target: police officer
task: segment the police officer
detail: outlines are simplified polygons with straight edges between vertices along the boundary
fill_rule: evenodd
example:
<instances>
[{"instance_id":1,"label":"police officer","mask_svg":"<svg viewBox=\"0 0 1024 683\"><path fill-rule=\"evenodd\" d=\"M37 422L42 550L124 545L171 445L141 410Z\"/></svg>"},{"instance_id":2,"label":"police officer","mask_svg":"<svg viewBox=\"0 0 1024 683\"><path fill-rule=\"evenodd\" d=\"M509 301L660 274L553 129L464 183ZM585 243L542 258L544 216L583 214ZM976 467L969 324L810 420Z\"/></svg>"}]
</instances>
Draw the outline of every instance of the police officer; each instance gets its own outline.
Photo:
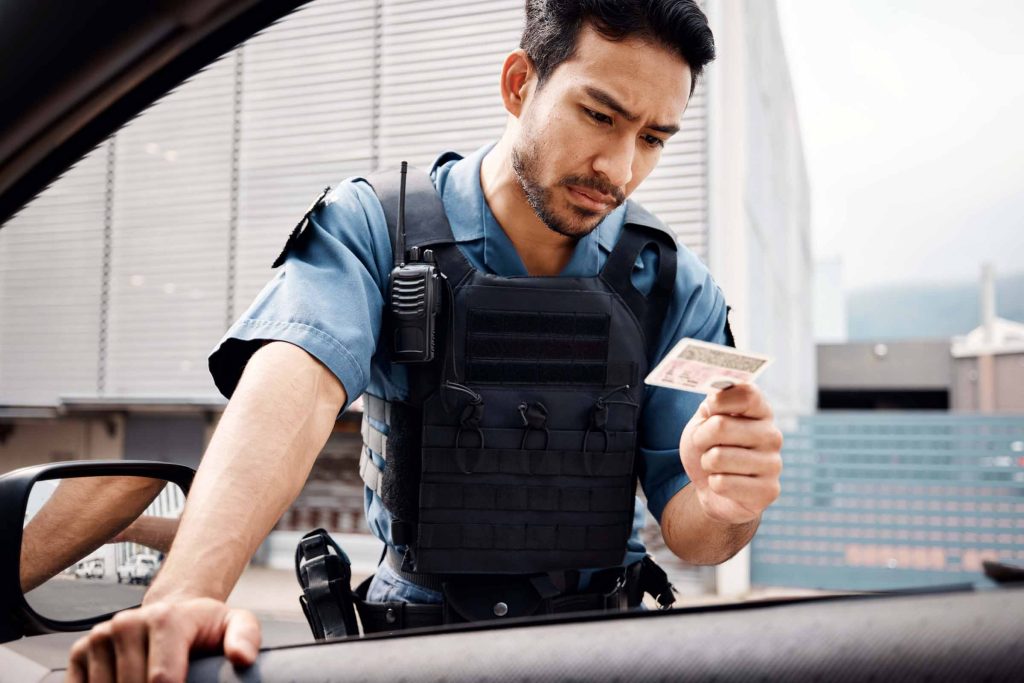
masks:
<instances>
[{"instance_id":1,"label":"police officer","mask_svg":"<svg viewBox=\"0 0 1024 683\"><path fill-rule=\"evenodd\" d=\"M692 0L558 2L530 0L521 47L505 58L499 88L509 118L502 138L461 160L443 156L431 175L451 229L445 258L461 259L466 276L526 282L526 276L594 283L616 268L635 290L634 301L667 290L668 301L651 331L640 321L627 335L652 351L638 366L654 362L682 336L727 343L726 302L704 266L681 245L668 250L655 232L634 229L631 222L657 224L653 218L625 200L656 166L663 148L678 129L694 83L715 50L706 19ZM390 334L382 334L394 245L372 183L354 180L342 183L320 202L283 253L283 265L210 357L217 387L232 397L197 473L174 546L140 609L123 612L75 643L68 674L73 681L113 674L130 681L156 672L173 681L184 677L189 649L222 646L229 660L251 664L258 650L259 626L252 614L223 604L253 551L298 494L341 409L364 393L389 402L402 402L417 371L389 362ZM635 471L669 549L693 564L716 564L730 557L751 539L763 511L779 494L781 436L765 399L755 386L740 385L705 398L665 389L638 390L632 357L617 369L629 375L625 396L600 395L576 413L587 422L583 446L569 449L576 465L559 465L585 484L616 460L602 457L619 432L637 440ZM525 543L513 533L486 532L480 561L466 559L479 539L465 531L452 535L406 524L430 505L399 513L376 491L368 490L366 512L372 531L393 549L395 558L381 566L368 593L369 600L434 603L441 592L414 579L436 570L475 573L502 549L527 547L611 554L610 537L622 545L618 566L633 564L644 552L637 535L644 509L636 507L632 527L606 537L589 529L580 537L536 533ZM476 381L454 382L478 398L454 388L446 403L463 422L436 431L454 436L462 474L480 476L488 435L506 434L516 406L495 409L493 399L482 400L489 370L481 365ZM547 451L565 416L543 387L530 386L522 412L522 441L510 452ZM650 237L623 271L615 248L628 233ZM600 343L619 344L606 330L621 315L612 311L596 327ZM622 399L606 419L620 422L617 432L595 416L601 407ZM600 389L607 388L615 357L599 361ZM449 523L470 522L479 512L465 506ZM480 336L505 328L483 314ZM384 417L369 424L383 436L396 427ZM379 451L368 460L383 474L391 465ZM580 588L590 567L578 562ZM670 261L676 266L669 282L663 276ZM621 499L606 503L620 516ZM475 334L464 320L459 335ZM451 361L465 371L465 355Z\"/></svg>"}]
</instances>

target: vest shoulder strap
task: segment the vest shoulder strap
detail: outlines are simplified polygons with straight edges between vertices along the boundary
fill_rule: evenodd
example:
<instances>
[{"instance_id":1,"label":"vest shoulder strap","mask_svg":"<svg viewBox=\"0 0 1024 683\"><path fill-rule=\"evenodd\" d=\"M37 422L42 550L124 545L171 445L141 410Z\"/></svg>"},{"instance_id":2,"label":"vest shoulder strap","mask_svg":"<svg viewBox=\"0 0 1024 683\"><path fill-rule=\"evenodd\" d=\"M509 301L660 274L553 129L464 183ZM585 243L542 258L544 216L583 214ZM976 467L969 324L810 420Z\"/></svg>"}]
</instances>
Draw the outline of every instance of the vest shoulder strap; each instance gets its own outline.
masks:
<instances>
[{"instance_id":1,"label":"vest shoulder strap","mask_svg":"<svg viewBox=\"0 0 1024 683\"><path fill-rule=\"evenodd\" d=\"M674 293L677 265L675 236L657 218L637 203L630 201L627 206L623 229L599 276L618 294L631 310L643 330L648 359L652 361L660 335L660 331ZM648 292L642 292L633 285L632 275L636 261L645 249L652 249L657 253L656 268L653 285Z\"/></svg>"},{"instance_id":2,"label":"vest shoulder strap","mask_svg":"<svg viewBox=\"0 0 1024 683\"><path fill-rule=\"evenodd\" d=\"M405 245L407 250L412 247L434 248L443 272L457 281L472 268L455 244L455 239L441 199L430 175L421 169L409 167L406 176L405 211ZM396 250L401 189L401 175L398 169L376 172L362 179L372 188L382 207L386 221L392 249ZM453 153L445 153L435 164L449 160Z\"/></svg>"}]
</instances>

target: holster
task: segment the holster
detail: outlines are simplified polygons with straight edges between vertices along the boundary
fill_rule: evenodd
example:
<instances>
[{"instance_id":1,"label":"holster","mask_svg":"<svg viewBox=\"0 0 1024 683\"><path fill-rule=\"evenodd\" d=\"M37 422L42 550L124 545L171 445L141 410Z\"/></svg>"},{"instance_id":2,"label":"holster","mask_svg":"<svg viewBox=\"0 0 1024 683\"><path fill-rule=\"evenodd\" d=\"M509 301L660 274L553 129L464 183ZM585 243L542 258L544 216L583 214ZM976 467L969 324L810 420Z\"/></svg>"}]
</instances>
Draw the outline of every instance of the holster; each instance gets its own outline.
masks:
<instances>
[{"instance_id":1,"label":"holster","mask_svg":"<svg viewBox=\"0 0 1024 683\"><path fill-rule=\"evenodd\" d=\"M299 599L304 614L316 639L332 638L359 635L355 612L355 601L351 586L351 564L348 557L324 529L319 528L304 535L298 544L295 557L296 575L303 592Z\"/></svg>"}]
</instances>

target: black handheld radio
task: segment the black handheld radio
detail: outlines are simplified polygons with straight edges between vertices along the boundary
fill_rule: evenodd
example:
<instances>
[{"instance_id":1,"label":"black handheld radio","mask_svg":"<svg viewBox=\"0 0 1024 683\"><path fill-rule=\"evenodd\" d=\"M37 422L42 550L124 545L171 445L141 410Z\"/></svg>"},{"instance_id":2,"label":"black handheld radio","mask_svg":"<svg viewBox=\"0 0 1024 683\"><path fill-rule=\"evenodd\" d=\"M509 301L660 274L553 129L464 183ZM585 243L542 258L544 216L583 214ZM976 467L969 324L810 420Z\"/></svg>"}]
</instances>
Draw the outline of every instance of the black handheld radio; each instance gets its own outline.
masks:
<instances>
[{"instance_id":1,"label":"black handheld radio","mask_svg":"<svg viewBox=\"0 0 1024 683\"><path fill-rule=\"evenodd\" d=\"M389 301L392 339L391 348L393 361L400 363L420 363L432 361L435 353L436 318L440 307L441 286L440 277L432 250L413 246L406 255L405 244L405 205L407 162L403 161L401 165L401 179L398 216L394 249L394 266L389 278Z\"/></svg>"}]
</instances>

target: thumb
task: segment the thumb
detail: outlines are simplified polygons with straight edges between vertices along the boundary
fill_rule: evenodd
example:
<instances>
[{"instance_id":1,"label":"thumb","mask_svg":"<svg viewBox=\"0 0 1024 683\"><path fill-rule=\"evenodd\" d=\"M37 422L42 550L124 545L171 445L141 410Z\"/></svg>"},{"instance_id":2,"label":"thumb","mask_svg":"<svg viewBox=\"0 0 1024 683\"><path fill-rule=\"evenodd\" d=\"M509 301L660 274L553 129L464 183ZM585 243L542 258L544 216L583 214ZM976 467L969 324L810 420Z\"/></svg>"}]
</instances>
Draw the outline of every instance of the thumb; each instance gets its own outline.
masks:
<instances>
[{"instance_id":1,"label":"thumb","mask_svg":"<svg viewBox=\"0 0 1024 683\"><path fill-rule=\"evenodd\" d=\"M712 414L708 404L708 400L704 399L698 407L697 414L700 418L705 420L709 418Z\"/></svg>"},{"instance_id":2,"label":"thumb","mask_svg":"<svg viewBox=\"0 0 1024 683\"><path fill-rule=\"evenodd\" d=\"M261 635L259 622L253 613L247 610L237 609L231 609L227 615L223 642L224 654L234 665L248 666L254 663L257 657L261 640Z\"/></svg>"}]
</instances>

